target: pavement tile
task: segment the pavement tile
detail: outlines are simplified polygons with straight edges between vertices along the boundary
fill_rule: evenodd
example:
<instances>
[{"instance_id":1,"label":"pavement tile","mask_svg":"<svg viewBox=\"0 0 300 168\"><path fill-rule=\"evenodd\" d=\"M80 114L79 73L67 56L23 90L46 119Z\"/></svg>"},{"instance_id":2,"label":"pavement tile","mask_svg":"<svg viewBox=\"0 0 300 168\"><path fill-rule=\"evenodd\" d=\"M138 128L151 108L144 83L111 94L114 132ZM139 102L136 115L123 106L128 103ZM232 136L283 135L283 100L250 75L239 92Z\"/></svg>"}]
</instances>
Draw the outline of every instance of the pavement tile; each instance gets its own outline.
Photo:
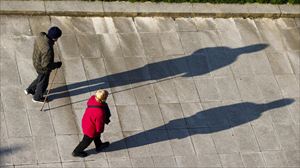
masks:
<instances>
[{"instance_id":1,"label":"pavement tile","mask_svg":"<svg viewBox=\"0 0 300 168\"><path fill-rule=\"evenodd\" d=\"M146 58L142 58L126 57L125 60L126 66L129 71L125 72L128 74L130 82L132 83L136 83L140 81L146 81L150 79L151 77L148 68L148 66Z\"/></svg>"},{"instance_id":2,"label":"pavement tile","mask_svg":"<svg viewBox=\"0 0 300 168\"><path fill-rule=\"evenodd\" d=\"M178 98L181 103L192 102L199 102L199 98L195 84L193 79L191 78L189 79L175 79L174 82L177 92Z\"/></svg>"},{"instance_id":3,"label":"pavement tile","mask_svg":"<svg viewBox=\"0 0 300 168\"><path fill-rule=\"evenodd\" d=\"M189 129L189 133L191 137L192 142L194 146L194 148L198 156L200 156L204 154L215 154L217 153L215 145L210 133L211 133L209 128L199 128L195 129Z\"/></svg>"},{"instance_id":4,"label":"pavement tile","mask_svg":"<svg viewBox=\"0 0 300 168\"><path fill-rule=\"evenodd\" d=\"M144 32L152 33L156 33L158 32L158 28L157 23L153 17L135 17L134 20L136 27L137 31L141 33Z\"/></svg>"},{"instance_id":5,"label":"pavement tile","mask_svg":"<svg viewBox=\"0 0 300 168\"><path fill-rule=\"evenodd\" d=\"M50 21L50 17L48 16L36 16L34 17L29 17L29 21L31 30L32 30L32 34L37 36L38 34L39 36L40 32L47 32L51 24Z\"/></svg>"},{"instance_id":6,"label":"pavement tile","mask_svg":"<svg viewBox=\"0 0 300 168\"><path fill-rule=\"evenodd\" d=\"M182 46L184 50L185 54L191 54L197 52L198 52L198 50L202 49L201 41L204 39L201 39L202 32L198 32L194 31L196 32L178 32L181 40Z\"/></svg>"},{"instance_id":7,"label":"pavement tile","mask_svg":"<svg viewBox=\"0 0 300 168\"><path fill-rule=\"evenodd\" d=\"M259 148L255 135L250 124L246 123L248 124L241 125L233 129L235 137L239 147L239 150L242 152L259 152L260 149Z\"/></svg>"},{"instance_id":8,"label":"pavement tile","mask_svg":"<svg viewBox=\"0 0 300 168\"><path fill-rule=\"evenodd\" d=\"M191 141L190 135L187 129L169 129L168 132L168 134L173 151L175 156L187 156L191 155L193 156L196 154Z\"/></svg>"},{"instance_id":9,"label":"pavement tile","mask_svg":"<svg viewBox=\"0 0 300 168\"><path fill-rule=\"evenodd\" d=\"M290 74L292 75L277 75L276 78L283 95L283 97L290 98L295 97L299 97L300 95L299 96L300 91L299 86L299 81L296 79L294 74Z\"/></svg>"},{"instance_id":10,"label":"pavement tile","mask_svg":"<svg viewBox=\"0 0 300 168\"><path fill-rule=\"evenodd\" d=\"M183 113L180 104L176 103L170 103L166 104L159 104L160 109L163 117L163 119L166 124L167 125L165 125L167 129L185 128L186 128L186 125L183 117Z\"/></svg>"},{"instance_id":11,"label":"pavement tile","mask_svg":"<svg viewBox=\"0 0 300 168\"><path fill-rule=\"evenodd\" d=\"M7 17L4 21L4 26L3 24L2 31L3 29L5 33L6 31L6 35L14 36L18 36L25 35L29 36L33 33L31 31L29 22L28 17L11 16L7 16Z\"/></svg>"},{"instance_id":12,"label":"pavement tile","mask_svg":"<svg viewBox=\"0 0 300 168\"><path fill-rule=\"evenodd\" d=\"M35 109L28 109L29 120L32 133L33 136L53 136L55 135L53 126L50 114L49 112L45 112ZM46 106L45 108L47 108Z\"/></svg>"},{"instance_id":13,"label":"pavement tile","mask_svg":"<svg viewBox=\"0 0 300 168\"><path fill-rule=\"evenodd\" d=\"M239 76L236 76L236 81L239 92L241 96L241 99L245 101L262 100L263 98L263 96L260 90L259 89L258 85L256 83L255 77L252 75L243 75Z\"/></svg>"},{"instance_id":14,"label":"pavement tile","mask_svg":"<svg viewBox=\"0 0 300 168\"><path fill-rule=\"evenodd\" d=\"M176 25L174 20L172 19L174 18L164 17L158 17L154 18L154 19L158 27L159 32L175 32L176 30Z\"/></svg>"},{"instance_id":15,"label":"pavement tile","mask_svg":"<svg viewBox=\"0 0 300 168\"><path fill-rule=\"evenodd\" d=\"M236 84L235 79L229 76L230 77L219 77L215 78L215 80L217 84L218 89L221 96L222 100L240 100L240 95Z\"/></svg>"},{"instance_id":16,"label":"pavement tile","mask_svg":"<svg viewBox=\"0 0 300 168\"><path fill-rule=\"evenodd\" d=\"M277 135L282 148L287 151L291 151L298 150L300 147L300 138L296 136L296 134L293 129L291 125L275 124L274 123L274 127L276 130Z\"/></svg>"},{"instance_id":17,"label":"pavement tile","mask_svg":"<svg viewBox=\"0 0 300 168\"><path fill-rule=\"evenodd\" d=\"M27 138L10 138L9 141L10 148L12 149L12 155L13 163L14 165L27 164L36 164L37 162L34 145L33 141L31 137L30 138L26 137ZM15 151L14 149L15 147Z\"/></svg>"},{"instance_id":18,"label":"pavement tile","mask_svg":"<svg viewBox=\"0 0 300 168\"><path fill-rule=\"evenodd\" d=\"M197 28L193 18L175 18L175 22L177 26L177 31L182 32L186 31L191 32L189 31L196 32L197 30Z\"/></svg>"},{"instance_id":19,"label":"pavement tile","mask_svg":"<svg viewBox=\"0 0 300 168\"><path fill-rule=\"evenodd\" d=\"M200 166L198 167L205 167L203 168L212 167L222 167L220 158L218 154L201 154L199 155L198 156L199 164Z\"/></svg>"},{"instance_id":20,"label":"pavement tile","mask_svg":"<svg viewBox=\"0 0 300 168\"><path fill-rule=\"evenodd\" d=\"M67 106L57 109L51 109L51 116L55 132L56 135L69 134L76 134L78 133L75 120L74 121L75 117L72 111L71 106Z\"/></svg>"},{"instance_id":21,"label":"pavement tile","mask_svg":"<svg viewBox=\"0 0 300 168\"><path fill-rule=\"evenodd\" d=\"M82 60L79 58L75 58L77 59L66 60L62 61L64 62L63 67L64 72L66 81L68 83L77 82L81 82L86 81L86 77ZM78 73L73 73L74 71Z\"/></svg>"},{"instance_id":22,"label":"pavement tile","mask_svg":"<svg viewBox=\"0 0 300 168\"><path fill-rule=\"evenodd\" d=\"M150 152L149 147L146 142L146 136L145 132L141 131L137 131L133 132L124 132L124 136L128 139L124 140L126 141L126 146L127 146L130 158L138 158L149 157L151 156Z\"/></svg>"},{"instance_id":23,"label":"pavement tile","mask_svg":"<svg viewBox=\"0 0 300 168\"><path fill-rule=\"evenodd\" d=\"M278 99L282 97L280 92L279 87L274 77L275 76L265 75L257 75L256 78L256 83L257 83L259 88L262 93L264 98L267 99Z\"/></svg>"},{"instance_id":24,"label":"pavement tile","mask_svg":"<svg viewBox=\"0 0 300 168\"><path fill-rule=\"evenodd\" d=\"M183 55L184 53L184 51L181 44L178 34L175 32L166 32L168 33L163 33L159 34L160 38L164 51L164 55L167 56Z\"/></svg>"},{"instance_id":25,"label":"pavement tile","mask_svg":"<svg viewBox=\"0 0 300 168\"><path fill-rule=\"evenodd\" d=\"M269 107L267 104L267 108L270 108L269 112L271 117L274 124L279 124L288 125L292 124L292 122L291 113L290 113L288 108L295 103L297 102L294 102L290 105L278 108L273 108L272 110L271 104Z\"/></svg>"},{"instance_id":26,"label":"pavement tile","mask_svg":"<svg viewBox=\"0 0 300 168\"><path fill-rule=\"evenodd\" d=\"M150 151L150 155L159 157L164 156L172 156L173 154L172 148L169 140L168 135L166 130L153 129L146 132L145 133L147 138L145 139L147 140L146 143L149 144Z\"/></svg>"},{"instance_id":27,"label":"pavement tile","mask_svg":"<svg viewBox=\"0 0 300 168\"><path fill-rule=\"evenodd\" d=\"M17 68L17 63L14 59L14 58L5 59L1 58L0 67L1 82L1 86L6 86L10 85L10 86L14 85L18 85L22 83L21 82L19 76L19 72ZM3 68L7 66L12 68Z\"/></svg>"},{"instance_id":28,"label":"pavement tile","mask_svg":"<svg viewBox=\"0 0 300 168\"><path fill-rule=\"evenodd\" d=\"M162 45L160 40L159 35L158 33L139 33L139 35L141 39L144 50L144 52L145 56L150 57L162 57L164 55Z\"/></svg>"},{"instance_id":29,"label":"pavement tile","mask_svg":"<svg viewBox=\"0 0 300 168\"><path fill-rule=\"evenodd\" d=\"M238 75L251 75L255 73L253 72L251 64L248 63L251 62L251 58L249 58L253 55L251 54L244 54L240 56L239 56L237 60L231 64L231 68L233 73L237 76Z\"/></svg>"},{"instance_id":30,"label":"pavement tile","mask_svg":"<svg viewBox=\"0 0 300 168\"><path fill-rule=\"evenodd\" d=\"M285 151L285 154L288 162L288 166L292 167L296 167L299 166L300 162L299 155L300 157L300 151L298 150L294 151Z\"/></svg>"},{"instance_id":31,"label":"pavement tile","mask_svg":"<svg viewBox=\"0 0 300 168\"><path fill-rule=\"evenodd\" d=\"M1 168L5 166L7 166L12 165L13 167L13 159L12 161L13 153L14 153L22 148L21 147L19 144L14 146L10 146L9 141L11 141L7 138L5 138L1 136L0 143L1 153L3 153L3 155L1 155L0 160L1 161L0 164Z\"/></svg>"},{"instance_id":32,"label":"pavement tile","mask_svg":"<svg viewBox=\"0 0 300 168\"><path fill-rule=\"evenodd\" d=\"M198 32L199 31L208 30L216 30L217 28L217 26L215 20L212 18L208 18L197 17L193 18L193 19L197 27Z\"/></svg>"},{"instance_id":33,"label":"pavement tile","mask_svg":"<svg viewBox=\"0 0 300 168\"><path fill-rule=\"evenodd\" d=\"M264 153L263 151L263 156L266 163L266 167L272 167L276 166L281 167L287 167L288 165L288 164L285 153L282 151L265 151Z\"/></svg>"},{"instance_id":34,"label":"pavement tile","mask_svg":"<svg viewBox=\"0 0 300 168\"><path fill-rule=\"evenodd\" d=\"M148 64L147 66L152 80L159 80L164 81L168 78L173 79L171 78L175 78L171 76L173 75L171 70L171 66L172 66L170 61L166 58L160 57L162 58L155 57L157 58L151 57L153 58L148 58Z\"/></svg>"},{"instance_id":35,"label":"pavement tile","mask_svg":"<svg viewBox=\"0 0 300 168\"><path fill-rule=\"evenodd\" d=\"M146 104L144 105L139 105L139 109L142 122L143 126L143 127L145 130L154 129L156 130L161 129L165 129L162 114L160 110L158 105L154 104Z\"/></svg>"},{"instance_id":36,"label":"pavement tile","mask_svg":"<svg viewBox=\"0 0 300 168\"><path fill-rule=\"evenodd\" d=\"M43 163L56 162L60 162L60 159L58 151L57 144L55 136L36 136L32 138L34 139L33 140L36 153L37 153L38 163Z\"/></svg>"},{"instance_id":37,"label":"pavement tile","mask_svg":"<svg viewBox=\"0 0 300 168\"><path fill-rule=\"evenodd\" d=\"M206 127L208 126L206 120L206 119L202 112L203 110L201 105L202 104L194 102L196 103L181 103L181 107L185 118L184 119L188 128L195 128L202 127Z\"/></svg>"},{"instance_id":38,"label":"pavement tile","mask_svg":"<svg viewBox=\"0 0 300 168\"><path fill-rule=\"evenodd\" d=\"M282 31L281 35L282 33L283 42L285 46L287 49L288 50L299 50L300 40L299 35L300 37L300 32L299 28L289 28L291 29L281 30Z\"/></svg>"},{"instance_id":39,"label":"pavement tile","mask_svg":"<svg viewBox=\"0 0 300 168\"><path fill-rule=\"evenodd\" d=\"M91 18L96 35L97 34L112 33L116 33L115 26L111 17L91 17Z\"/></svg>"},{"instance_id":40,"label":"pavement tile","mask_svg":"<svg viewBox=\"0 0 300 168\"><path fill-rule=\"evenodd\" d=\"M83 162L64 162L66 163L62 163L63 168L85 168L85 163Z\"/></svg>"},{"instance_id":41,"label":"pavement tile","mask_svg":"<svg viewBox=\"0 0 300 168\"><path fill-rule=\"evenodd\" d=\"M97 84L98 85L102 84L102 82L106 82L107 80L106 75L107 77L106 67L105 69L104 59L102 58L84 58L83 61L84 68L86 73L86 76L89 81L90 84L93 85Z\"/></svg>"},{"instance_id":42,"label":"pavement tile","mask_svg":"<svg viewBox=\"0 0 300 168\"><path fill-rule=\"evenodd\" d=\"M81 34L77 35L76 36L78 42L81 55L84 58L98 58L102 56L101 50L100 52L98 45L99 47L100 45L99 40L97 35ZM88 44L90 45L85 45Z\"/></svg>"},{"instance_id":43,"label":"pavement tile","mask_svg":"<svg viewBox=\"0 0 300 168\"><path fill-rule=\"evenodd\" d=\"M231 127L229 118L228 117L228 111L233 105L226 106L222 106L222 102L212 101L210 102L205 102L201 103L204 110L202 111L203 115L206 120L207 124L212 130L212 132L223 130L227 129Z\"/></svg>"},{"instance_id":44,"label":"pavement tile","mask_svg":"<svg viewBox=\"0 0 300 168\"><path fill-rule=\"evenodd\" d=\"M118 113L121 125L123 131L134 131L143 130L143 128L142 124L141 119L138 108L136 105L130 105L132 106L126 105L128 106L116 106ZM127 115L130 113L132 115Z\"/></svg>"},{"instance_id":45,"label":"pavement tile","mask_svg":"<svg viewBox=\"0 0 300 168\"><path fill-rule=\"evenodd\" d=\"M5 123L5 118L3 110L0 110L0 137L1 137L0 139L7 139L8 137L6 122Z\"/></svg>"},{"instance_id":46,"label":"pavement tile","mask_svg":"<svg viewBox=\"0 0 300 168\"><path fill-rule=\"evenodd\" d=\"M63 164L65 162L77 161L81 161L82 159L77 157L73 157L71 153L72 153L75 148L78 144L80 140L79 141L78 135L57 135L56 138L57 141L60 158Z\"/></svg>"},{"instance_id":47,"label":"pavement tile","mask_svg":"<svg viewBox=\"0 0 300 168\"><path fill-rule=\"evenodd\" d=\"M291 116L295 124L299 124L300 122L300 100L299 98L295 98L295 102L288 106Z\"/></svg>"},{"instance_id":48,"label":"pavement tile","mask_svg":"<svg viewBox=\"0 0 300 168\"><path fill-rule=\"evenodd\" d=\"M272 70L271 65L265 52L260 52L258 53L251 53L250 59L250 63L252 67L253 72L258 75L264 74L269 75L273 74Z\"/></svg>"},{"instance_id":49,"label":"pavement tile","mask_svg":"<svg viewBox=\"0 0 300 168\"><path fill-rule=\"evenodd\" d=\"M174 84L172 80L167 80L163 81L160 81L156 83L154 83L154 87L155 93L157 97L158 102L161 103L177 103L179 102L178 98Z\"/></svg>"},{"instance_id":50,"label":"pavement tile","mask_svg":"<svg viewBox=\"0 0 300 168\"><path fill-rule=\"evenodd\" d=\"M111 168L117 168L121 167L126 168L131 168L132 166L131 162L129 158L111 158L113 159L109 159L108 161Z\"/></svg>"},{"instance_id":51,"label":"pavement tile","mask_svg":"<svg viewBox=\"0 0 300 168\"><path fill-rule=\"evenodd\" d=\"M300 52L298 51L288 51L287 54L292 66L294 74L298 74L299 77L300 71L300 67L299 69L300 65Z\"/></svg>"},{"instance_id":52,"label":"pavement tile","mask_svg":"<svg viewBox=\"0 0 300 168\"><path fill-rule=\"evenodd\" d=\"M101 52L102 52L104 57L110 59L114 57L123 57L123 55L119 40L117 34L101 34L100 36L99 34L100 48Z\"/></svg>"},{"instance_id":53,"label":"pavement tile","mask_svg":"<svg viewBox=\"0 0 300 168\"><path fill-rule=\"evenodd\" d=\"M154 163L152 158L150 157L143 157L139 158L131 158L131 162L133 167L136 168L134 167L139 168L149 168L154 167Z\"/></svg>"},{"instance_id":54,"label":"pavement tile","mask_svg":"<svg viewBox=\"0 0 300 168\"><path fill-rule=\"evenodd\" d=\"M269 57L270 64L275 75L290 74L294 73L293 72L291 65L286 54L274 53L267 53L268 59Z\"/></svg>"},{"instance_id":55,"label":"pavement tile","mask_svg":"<svg viewBox=\"0 0 300 168\"><path fill-rule=\"evenodd\" d=\"M139 105L150 104L158 104L158 102L155 93L154 88L152 83L155 83L151 81L146 81L148 82L143 82L132 84L132 88L137 101L138 106Z\"/></svg>"},{"instance_id":56,"label":"pavement tile","mask_svg":"<svg viewBox=\"0 0 300 168\"><path fill-rule=\"evenodd\" d=\"M17 107L15 105L9 106L10 105L7 101L3 100L6 97L3 95L9 96L9 94L2 91L3 96L0 97L2 97L2 101L4 104L4 112L6 123L8 135L8 137L24 137L31 136L32 134L29 123L28 119L28 115L27 112L23 106L24 105ZM12 90L11 92L12 94L16 93L16 92ZM17 108L12 109L7 107L15 107ZM20 101L18 100L14 99L16 100L14 101Z\"/></svg>"},{"instance_id":57,"label":"pavement tile","mask_svg":"<svg viewBox=\"0 0 300 168\"><path fill-rule=\"evenodd\" d=\"M195 154L195 156L177 156L175 157L177 165L179 166L177 167L200 167L199 164L198 158Z\"/></svg>"},{"instance_id":58,"label":"pavement tile","mask_svg":"<svg viewBox=\"0 0 300 168\"><path fill-rule=\"evenodd\" d=\"M78 43L77 42L76 36L71 34L69 35L67 34L63 36L57 41L60 49L62 58L69 61L69 60L74 59L79 59L81 56ZM67 62L67 61L63 62L65 63L64 66Z\"/></svg>"},{"instance_id":59,"label":"pavement tile","mask_svg":"<svg viewBox=\"0 0 300 168\"><path fill-rule=\"evenodd\" d=\"M131 85L123 85L121 84L126 82L111 82L111 85L116 85L116 87L111 88L113 98L116 105L135 105L137 104L136 99L133 92Z\"/></svg>"},{"instance_id":60,"label":"pavement tile","mask_svg":"<svg viewBox=\"0 0 300 168\"><path fill-rule=\"evenodd\" d=\"M212 137L213 140L215 144L217 152L220 154L235 154L239 152L240 150L237 140L237 138L233 135L235 135L232 129L227 129L220 132L213 132ZM212 130L214 129L213 127Z\"/></svg>"},{"instance_id":61,"label":"pavement tile","mask_svg":"<svg viewBox=\"0 0 300 168\"><path fill-rule=\"evenodd\" d=\"M48 163L44 164L39 164L38 167L41 168L54 168L52 167L58 168L62 168L62 164L60 163Z\"/></svg>"},{"instance_id":62,"label":"pavement tile","mask_svg":"<svg viewBox=\"0 0 300 168\"><path fill-rule=\"evenodd\" d=\"M98 158L97 160L89 161L85 161L85 167L88 168L108 168L109 166L108 162L107 160L102 158Z\"/></svg>"},{"instance_id":63,"label":"pavement tile","mask_svg":"<svg viewBox=\"0 0 300 168\"><path fill-rule=\"evenodd\" d=\"M104 151L106 155L108 160L112 159L123 158L129 158L129 154L128 150L126 146L125 140L123 135L122 132L116 132L112 133L108 132L109 133L104 132L103 135L103 141L108 141L110 142L110 146L106 149Z\"/></svg>"},{"instance_id":64,"label":"pavement tile","mask_svg":"<svg viewBox=\"0 0 300 168\"><path fill-rule=\"evenodd\" d=\"M261 151L276 150L280 150L280 144L278 139L275 133L276 133L272 125L272 121L270 117L270 115L264 114L264 115L257 119L251 122L252 127L256 136L259 146ZM271 140L273 141L270 141Z\"/></svg>"},{"instance_id":65,"label":"pavement tile","mask_svg":"<svg viewBox=\"0 0 300 168\"><path fill-rule=\"evenodd\" d=\"M140 38L138 34L136 33L125 33L123 34L119 34L118 38L119 36L120 43L124 57L144 57L144 52L142 43Z\"/></svg>"},{"instance_id":66,"label":"pavement tile","mask_svg":"<svg viewBox=\"0 0 300 168\"><path fill-rule=\"evenodd\" d=\"M220 156L221 163L223 167L230 167L228 168L235 167L242 167L244 166L240 154L222 154L218 155Z\"/></svg>"},{"instance_id":67,"label":"pavement tile","mask_svg":"<svg viewBox=\"0 0 300 168\"><path fill-rule=\"evenodd\" d=\"M133 19L128 17L114 17L113 20L113 22L115 26L117 31L115 32L118 33L135 33L137 32Z\"/></svg>"},{"instance_id":68,"label":"pavement tile","mask_svg":"<svg viewBox=\"0 0 300 168\"><path fill-rule=\"evenodd\" d=\"M125 59L121 57L114 57L109 59L107 58L104 59L104 60L106 67L107 72L109 75L107 76L109 81L128 81L128 71L125 63ZM117 65L119 66L114 66Z\"/></svg>"},{"instance_id":69,"label":"pavement tile","mask_svg":"<svg viewBox=\"0 0 300 168\"><path fill-rule=\"evenodd\" d=\"M72 27L74 31L77 34L75 35L85 34L90 35L88 34L94 35L95 33L94 27L93 24L92 19L88 17L73 17L71 18L71 22L73 26L74 27ZM92 44L91 42L90 44Z\"/></svg>"},{"instance_id":70,"label":"pavement tile","mask_svg":"<svg viewBox=\"0 0 300 168\"><path fill-rule=\"evenodd\" d=\"M217 84L214 78L210 77L201 78L203 77L199 78L198 77L195 81L196 86L200 97L201 102L211 101L215 101L220 100L221 96L217 88Z\"/></svg>"},{"instance_id":71,"label":"pavement tile","mask_svg":"<svg viewBox=\"0 0 300 168\"><path fill-rule=\"evenodd\" d=\"M34 164L32 165L16 165L15 168L38 168L38 165Z\"/></svg>"},{"instance_id":72,"label":"pavement tile","mask_svg":"<svg viewBox=\"0 0 300 168\"><path fill-rule=\"evenodd\" d=\"M241 156L245 167L247 168L250 167L248 168L255 167L265 167L265 164L261 153L260 152L258 153L242 153Z\"/></svg>"},{"instance_id":73,"label":"pavement tile","mask_svg":"<svg viewBox=\"0 0 300 168\"><path fill-rule=\"evenodd\" d=\"M166 167L177 167L176 161L174 157L170 156L154 156L156 157L152 157L154 162L155 167L161 168Z\"/></svg>"},{"instance_id":74,"label":"pavement tile","mask_svg":"<svg viewBox=\"0 0 300 168\"><path fill-rule=\"evenodd\" d=\"M166 63L168 63L170 72L171 72L172 78L174 78L174 82L177 79L187 79L190 77L194 75L197 75L198 72L196 71L200 70L201 71L202 69L194 67L191 67L191 65L194 66L200 62L196 61L198 59L194 59L192 58L194 62L194 64L189 61L193 61L190 58L194 56L174 56ZM191 77L190 79L192 79ZM196 69L193 69L194 68Z\"/></svg>"},{"instance_id":75,"label":"pavement tile","mask_svg":"<svg viewBox=\"0 0 300 168\"><path fill-rule=\"evenodd\" d=\"M280 52L284 51L282 40L277 40L282 38L281 37L280 32L278 28L275 24L272 19L266 18L262 18L264 19L256 19L254 20L257 28L258 28L259 32L260 33L262 42L267 44L270 46L265 50L268 52Z\"/></svg>"},{"instance_id":76,"label":"pavement tile","mask_svg":"<svg viewBox=\"0 0 300 168\"><path fill-rule=\"evenodd\" d=\"M255 24L254 20L248 18L244 19L239 18L235 18L234 20L235 24L238 29L239 33L240 33L243 44L248 45L255 44L259 42L260 42L260 34L259 36L258 30Z\"/></svg>"}]
</instances>

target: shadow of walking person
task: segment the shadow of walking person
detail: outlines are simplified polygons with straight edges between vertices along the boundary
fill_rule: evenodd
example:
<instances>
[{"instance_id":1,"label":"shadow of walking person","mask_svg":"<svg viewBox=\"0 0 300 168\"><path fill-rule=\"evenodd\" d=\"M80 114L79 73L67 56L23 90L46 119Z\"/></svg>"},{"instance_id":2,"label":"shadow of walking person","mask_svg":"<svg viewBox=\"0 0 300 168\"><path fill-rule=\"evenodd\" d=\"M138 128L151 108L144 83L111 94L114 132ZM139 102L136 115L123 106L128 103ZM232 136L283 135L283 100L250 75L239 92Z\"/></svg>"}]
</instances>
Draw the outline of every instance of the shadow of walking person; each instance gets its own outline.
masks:
<instances>
[{"instance_id":1,"label":"shadow of walking person","mask_svg":"<svg viewBox=\"0 0 300 168\"><path fill-rule=\"evenodd\" d=\"M127 148L131 148L157 143L163 141L174 139L179 139L196 134L208 134L225 130L250 122L257 119L265 112L272 109L279 108L292 104L294 101L294 99L280 99L272 102L259 104L248 102L240 103L217 107L201 111L189 117L185 118L176 119L169 122L164 125L148 130L144 131L115 142L111 143L110 147L105 150L107 152L119 150ZM186 123L186 128L193 128L192 131L185 132L181 131L184 129L177 129L173 127L182 123ZM166 135L166 130L172 131L172 134Z\"/></svg>"},{"instance_id":2,"label":"shadow of walking person","mask_svg":"<svg viewBox=\"0 0 300 168\"><path fill-rule=\"evenodd\" d=\"M232 64L240 55L248 53L252 53L260 51L264 49L269 45L266 44L256 44L238 48L220 47L212 47L200 49L196 51L190 55L167 60L158 62L150 63L144 66L134 69L98 78L80 82L75 83L63 86L52 89L48 98L50 100L58 99L69 96L73 96L82 94L100 89L104 89L108 87L114 87L137 83L147 81L154 80L162 80L171 77L179 76L184 77L191 77L205 74L226 66Z\"/></svg>"}]
</instances>

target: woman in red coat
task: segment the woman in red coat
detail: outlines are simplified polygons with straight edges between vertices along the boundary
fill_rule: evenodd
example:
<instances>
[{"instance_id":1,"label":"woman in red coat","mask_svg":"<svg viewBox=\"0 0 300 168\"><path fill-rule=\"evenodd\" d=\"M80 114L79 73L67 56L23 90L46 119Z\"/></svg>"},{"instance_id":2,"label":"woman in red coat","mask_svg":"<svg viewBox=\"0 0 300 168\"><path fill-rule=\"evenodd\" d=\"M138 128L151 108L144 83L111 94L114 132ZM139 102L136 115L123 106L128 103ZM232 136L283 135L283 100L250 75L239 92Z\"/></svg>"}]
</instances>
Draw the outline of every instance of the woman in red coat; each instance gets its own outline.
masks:
<instances>
[{"instance_id":1,"label":"woman in red coat","mask_svg":"<svg viewBox=\"0 0 300 168\"><path fill-rule=\"evenodd\" d=\"M90 145L93 140L94 142L96 147L96 151L99 152L104 148L108 147L110 142L106 142L102 143L100 139L101 132L102 134L104 130L104 125L109 123L110 122L109 118L111 114L108 106L106 102L105 102L108 96L108 92L105 90L98 90L95 95L91 96L88 101L87 103L87 107L83 116L82 121L82 127L83 133L84 135L82 140L73 151L72 155L76 157L85 157L89 154L83 151Z\"/></svg>"}]
</instances>

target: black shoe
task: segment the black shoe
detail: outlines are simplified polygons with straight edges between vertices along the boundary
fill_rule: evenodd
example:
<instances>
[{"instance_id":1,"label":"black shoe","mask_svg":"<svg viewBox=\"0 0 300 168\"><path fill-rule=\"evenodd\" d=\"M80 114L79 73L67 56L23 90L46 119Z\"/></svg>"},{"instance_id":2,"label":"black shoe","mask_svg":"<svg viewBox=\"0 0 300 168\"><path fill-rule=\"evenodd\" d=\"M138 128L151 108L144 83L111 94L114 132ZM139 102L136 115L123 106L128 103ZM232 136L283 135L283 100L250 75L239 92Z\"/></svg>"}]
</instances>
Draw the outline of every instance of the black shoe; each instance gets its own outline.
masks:
<instances>
[{"instance_id":1,"label":"black shoe","mask_svg":"<svg viewBox=\"0 0 300 168\"><path fill-rule=\"evenodd\" d=\"M49 102L46 100L46 102L44 97L42 97L42 98L37 100L33 98L32 99L33 102L36 103L42 103L47 102L45 103Z\"/></svg>"},{"instance_id":2,"label":"black shoe","mask_svg":"<svg viewBox=\"0 0 300 168\"><path fill-rule=\"evenodd\" d=\"M77 157L84 157L88 156L88 153L87 153L83 151L83 152L78 153L72 152L72 156Z\"/></svg>"},{"instance_id":3,"label":"black shoe","mask_svg":"<svg viewBox=\"0 0 300 168\"><path fill-rule=\"evenodd\" d=\"M98 147L96 147L96 152L100 152L104 149L108 147L110 144L109 142L103 142L105 143L100 143L102 144Z\"/></svg>"},{"instance_id":4,"label":"black shoe","mask_svg":"<svg viewBox=\"0 0 300 168\"><path fill-rule=\"evenodd\" d=\"M34 95L34 93L33 92L29 92L26 88L24 91L24 92L26 95L30 95L28 94Z\"/></svg>"}]
</instances>

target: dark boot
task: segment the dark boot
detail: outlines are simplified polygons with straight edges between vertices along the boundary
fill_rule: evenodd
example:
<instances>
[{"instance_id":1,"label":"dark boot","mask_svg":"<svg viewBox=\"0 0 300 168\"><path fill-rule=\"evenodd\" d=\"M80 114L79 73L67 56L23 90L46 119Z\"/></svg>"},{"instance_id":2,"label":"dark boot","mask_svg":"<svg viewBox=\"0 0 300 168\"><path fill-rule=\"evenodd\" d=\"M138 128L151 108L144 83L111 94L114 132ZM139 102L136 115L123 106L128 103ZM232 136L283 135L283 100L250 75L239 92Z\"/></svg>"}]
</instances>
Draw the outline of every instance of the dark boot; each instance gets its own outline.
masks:
<instances>
[{"instance_id":1,"label":"dark boot","mask_svg":"<svg viewBox=\"0 0 300 168\"><path fill-rule=\"evenodd\" d=\"M83 157L81 158L88 156L88 153L87 153L83 151L84 152L80 152L78 153L72 152L72 155L75 157Z\"/></svg>"},{"instance_id":2,"label":"dark boot","mask_svg":"<svg viewBox=\"0 0 300 168\"><path fill-rule=\"evenodd\" d=\"M96 147L96 152L100 152L104 149L106 148L111 144L108 142L103 142L105 143L101 143L100 146Z\"/></svg>"}]
</instances>

